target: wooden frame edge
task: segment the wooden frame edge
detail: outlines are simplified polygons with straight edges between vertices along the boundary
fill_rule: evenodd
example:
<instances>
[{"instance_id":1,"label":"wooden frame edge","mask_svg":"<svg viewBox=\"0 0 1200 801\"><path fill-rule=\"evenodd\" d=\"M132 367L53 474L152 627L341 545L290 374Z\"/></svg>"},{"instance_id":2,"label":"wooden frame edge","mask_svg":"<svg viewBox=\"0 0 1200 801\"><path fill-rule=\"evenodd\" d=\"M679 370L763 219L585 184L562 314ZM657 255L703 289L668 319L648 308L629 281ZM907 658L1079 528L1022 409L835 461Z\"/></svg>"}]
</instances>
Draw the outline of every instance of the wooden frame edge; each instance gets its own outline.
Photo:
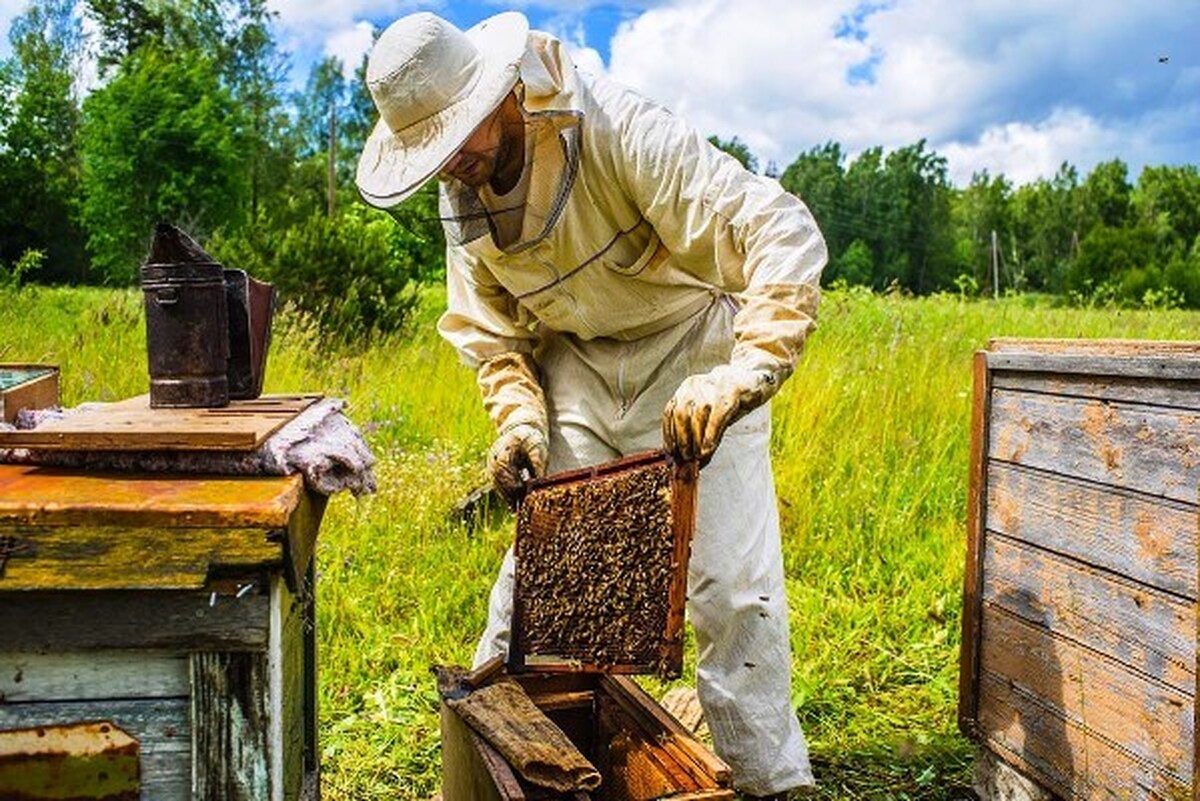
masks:
<instances>
[{"instance_id":1,"label":"wooden frame edge","mask_svg":"<svg viewBox=\"0 0 1200 801\"><path fill-rule=\"evenodd\" d=\"M984 507L986 496L986 472L991 383L986 351L976 351L973 363L973 389L967 513L967 547L964 577L959 672L958 726L961 732L972 739L978 739L978 691L979 651L982 617L982 558L985 520Z\"/></svg>"}]
</instances>

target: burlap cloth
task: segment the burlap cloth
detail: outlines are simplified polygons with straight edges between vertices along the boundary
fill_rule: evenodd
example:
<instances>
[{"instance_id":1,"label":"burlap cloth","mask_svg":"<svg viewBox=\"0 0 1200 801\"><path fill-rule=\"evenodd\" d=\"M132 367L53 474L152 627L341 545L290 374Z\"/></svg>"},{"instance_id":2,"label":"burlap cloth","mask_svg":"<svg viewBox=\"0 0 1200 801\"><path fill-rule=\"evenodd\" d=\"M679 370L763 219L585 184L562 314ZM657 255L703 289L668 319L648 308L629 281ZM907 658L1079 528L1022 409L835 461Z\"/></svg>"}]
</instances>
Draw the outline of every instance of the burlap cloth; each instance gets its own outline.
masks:
<instances>
[{"instance_id":1,"label":"burlap cloth","mask_svg":"<svg viewBox=\"0 0 1200 801\"><path fill-rule=\"evenodd\" d=\"M530 783L563 793L595 790L601 783L601 775L568 738L565 733L536 706L521 686L510 679L502 678L476 690L456 680L463 674L456 669L438 668L437 672L444 703L457 714L477 733L501 754L514 770Z\"/></svg>"}]
</instances>

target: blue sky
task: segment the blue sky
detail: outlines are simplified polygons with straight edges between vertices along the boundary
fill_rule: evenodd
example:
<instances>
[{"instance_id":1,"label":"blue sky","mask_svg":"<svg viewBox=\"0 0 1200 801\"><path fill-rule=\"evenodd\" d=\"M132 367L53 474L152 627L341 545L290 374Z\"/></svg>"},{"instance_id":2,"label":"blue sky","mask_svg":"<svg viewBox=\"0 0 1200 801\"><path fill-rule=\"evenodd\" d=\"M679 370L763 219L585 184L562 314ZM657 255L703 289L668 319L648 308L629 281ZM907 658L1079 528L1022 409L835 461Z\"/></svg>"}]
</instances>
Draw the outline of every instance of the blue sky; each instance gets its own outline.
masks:
<instances>
[{"instance_id":1,"label":"blue sky","mask_svg":"<svg viewBox=\"0 0 1200 801\"><path fill-rule=\"evenodd\" d=\"M801 151L830 140L839 141L851 155L876 144L893 149L923 139L948 159L952 178L963 185L976 170L1002 172L1019 183L1051 175L1064 159L1084 170L1115 156L1129 163L1133 177L1146 164L1200 162L1200 0L889 0L544 0L522 3L397 0L269 0L278 15L277 37L295 59L295 80L301 83L310 63L329 53L354 63L370 44L370 31L414 10L432 10L464 28L509 7L525 12L534 26L563 37L582 67L633 86L682 114L704 133L741 137L761 159L785 166ZM4 30L27 0L0 0L0 29Z\"/></svg>"}]
</instances>

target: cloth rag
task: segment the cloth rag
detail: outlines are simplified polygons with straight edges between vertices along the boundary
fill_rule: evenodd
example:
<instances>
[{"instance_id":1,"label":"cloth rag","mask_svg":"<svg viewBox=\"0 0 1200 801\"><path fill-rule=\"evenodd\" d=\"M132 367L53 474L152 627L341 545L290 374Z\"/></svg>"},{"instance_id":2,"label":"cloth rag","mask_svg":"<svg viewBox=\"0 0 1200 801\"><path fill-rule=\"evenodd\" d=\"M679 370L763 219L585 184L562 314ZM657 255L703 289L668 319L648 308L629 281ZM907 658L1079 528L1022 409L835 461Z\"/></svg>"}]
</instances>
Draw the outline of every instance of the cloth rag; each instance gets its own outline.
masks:
<instances>
[{"instance_id":1,"label":"cloth rag","mask_svg":"<svg viewBox=\"0 0 1200 801\"><path fill-rule=\"evenodd\" d=\"M127 472L207 473L225 475L281 475L302 474L309 489L327 496L346 489L356 496L376 492L376 482L373 469L376 460L362 435L343 413L347 402L333 397L315 402L282 427L256 450L244 452L186 451L59 451L28 449L0 449L0 462ZM33 429L45 422L64 418L91 405L72 408L18 412L14 427L23 430Z\"/></svg>"}]
</instances>

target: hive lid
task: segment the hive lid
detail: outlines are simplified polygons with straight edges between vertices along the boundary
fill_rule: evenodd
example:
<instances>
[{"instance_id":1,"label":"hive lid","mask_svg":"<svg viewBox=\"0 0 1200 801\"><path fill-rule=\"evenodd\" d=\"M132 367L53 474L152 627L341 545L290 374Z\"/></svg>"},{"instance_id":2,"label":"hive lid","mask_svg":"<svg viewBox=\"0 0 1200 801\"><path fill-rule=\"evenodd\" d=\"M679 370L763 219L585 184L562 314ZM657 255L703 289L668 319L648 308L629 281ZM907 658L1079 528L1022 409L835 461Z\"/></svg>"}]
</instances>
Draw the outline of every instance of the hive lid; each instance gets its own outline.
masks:
<instances>
[{"instance_id":1,"label":"hive lid","mask_svg":"<svg viewBox=\"0 0 1200 801\"><path fill-rule=\"evenodd\" d=\"M674 464L664 452L652 451L585 469L566 472L534 481L517 514L516 561L512 642L509 657L509 671L654 673L667 677L679 676L682 668L682 640L688 559L695 520L696 464Z\"/></svg>"}]
</instances>

